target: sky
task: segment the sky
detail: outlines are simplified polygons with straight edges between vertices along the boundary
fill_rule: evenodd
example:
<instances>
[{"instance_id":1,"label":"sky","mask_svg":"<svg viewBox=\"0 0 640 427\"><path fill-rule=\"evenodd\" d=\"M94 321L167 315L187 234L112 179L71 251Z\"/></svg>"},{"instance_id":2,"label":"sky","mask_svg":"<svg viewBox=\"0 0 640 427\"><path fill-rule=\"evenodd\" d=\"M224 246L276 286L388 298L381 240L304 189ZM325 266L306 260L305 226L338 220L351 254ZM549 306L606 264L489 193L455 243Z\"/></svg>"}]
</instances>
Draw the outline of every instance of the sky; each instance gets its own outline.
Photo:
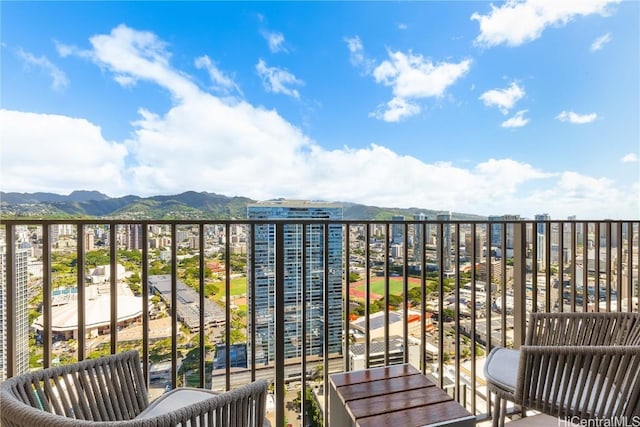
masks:
<instances>
[{"instance_id":1,"label":"sky","mask_svg":"<svg viewBox=\"0 0 640 427\"><path fill-rule=\"evenodd\" d=\"M0 4L1 44L0 139L0 190L7 192L52 192L66 195L75 190L98 190L114 198L131 194L145 196L201 191L261 200L281 198L353 202L384 207L417 208L490 215L518 214L526 218L545 212L555 219L639 219L640 214L640 1L591 0L514 0L505 2L462 1L222 2L160 2L4 1Z\"/></svg>"}]
</instances>

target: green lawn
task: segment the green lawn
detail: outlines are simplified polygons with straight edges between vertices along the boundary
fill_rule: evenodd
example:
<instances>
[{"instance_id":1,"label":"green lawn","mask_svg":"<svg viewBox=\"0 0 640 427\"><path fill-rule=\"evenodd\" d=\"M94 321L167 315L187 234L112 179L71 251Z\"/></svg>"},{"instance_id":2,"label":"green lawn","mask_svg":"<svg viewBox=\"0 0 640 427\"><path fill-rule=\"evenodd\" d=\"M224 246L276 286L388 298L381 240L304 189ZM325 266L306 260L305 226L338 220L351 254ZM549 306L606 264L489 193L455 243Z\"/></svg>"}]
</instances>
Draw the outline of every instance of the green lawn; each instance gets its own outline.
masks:
<instances>
[{"instance_id":1,"label":"green lawn","mask_svg":"<svg viewBox=\"0 0 640 427\"><path fill-rule=\"evenodd\" d=\"M403 291L403 279L398 277L389 277L389 293L392 295L401 295ZM372 280L370 284L370 293L377 294L383 296L385 293L385 281L382 277L381 279ZM420 286L419 283L411 283L411 281L408 285L409 289ZM364 292L365 290L365 285L360 285L353 288L360 290Z\"/></svg>"},{"instance_id":2,"label":"green lawn","mask_svg":"<svg viewBox=\"0 0 640 427\"><path fill-rule=\"evenodd\" d=\"M247 290L247 277L242 277L240 278L232 279L230 285L230 291L231 295L236 296L246 294ZM400 277L389 277L389 290L390 294L401 295L403 290L403 279ZM371 280L370 287L370 292L374 294L384 295L385 289L385 282L383 278ZM216 284L220 289L220 294L224 293L224 281L220 282L216 282ZM409 282L409 289L420 286L419 283L415 283ZM366 290L363 284L358 286L351 286L362 291Z\"/></svg>"},{"instance_id":3,"label":"green lawn","mask_svg":"<svg viewBox=\"0 0 640 427\"><path fill-rule=\"evenodd\" d=\"M230 295L235 296L241 295L247 293L247 277L236 278L231 280L230 285ZM218 295L224 295L225 285L225 280L213 282L219 289Z\"/></svg>"},{"instance_id":4,"label":"green lawn","mask_svg":"<svg viewBox=\"0 0 640 427\"><path fill-rule=\"evenodd\" d=\"M230 291L231 295L236 296L246 294L247 290L247 277L242 277L240 278L232 279L230 285ZM403 279L400 277L389 277L389 284L390 294L395 294L400 295L403 290ZM383 278L371 280L370 287L370 292L379 295L384 295L385 289L385 282ZM224 281L215 283L220 288L220 292L224 293ZM420 286L419 283L415 283L409 282L409 289ZM357 286L353 288L364 291L365 289L364 285Z\"/></svg>"}]
</instances>

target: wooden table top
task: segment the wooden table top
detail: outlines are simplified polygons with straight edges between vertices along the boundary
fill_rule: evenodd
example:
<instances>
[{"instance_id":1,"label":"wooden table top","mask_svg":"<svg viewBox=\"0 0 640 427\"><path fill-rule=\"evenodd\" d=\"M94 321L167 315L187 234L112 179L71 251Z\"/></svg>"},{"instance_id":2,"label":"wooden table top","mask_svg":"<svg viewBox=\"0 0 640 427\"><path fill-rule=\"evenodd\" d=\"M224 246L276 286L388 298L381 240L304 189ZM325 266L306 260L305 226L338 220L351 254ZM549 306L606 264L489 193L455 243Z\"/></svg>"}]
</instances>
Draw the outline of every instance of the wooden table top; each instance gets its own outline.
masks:
<instances>
[{"instance_id":1,"label":"wooden table top","mask_svg":"<svg viewBox=\"0 0 640 427\"><path fill-rule=\"evenodd\" d=\"M445 425L449 421L454 421L473 416L467 410L410 364L405 364L330 375L330 381L344 404L350 416L359 427L393 426L398 427L423 426L431 424Z\"/></svg>"}]
</instances>

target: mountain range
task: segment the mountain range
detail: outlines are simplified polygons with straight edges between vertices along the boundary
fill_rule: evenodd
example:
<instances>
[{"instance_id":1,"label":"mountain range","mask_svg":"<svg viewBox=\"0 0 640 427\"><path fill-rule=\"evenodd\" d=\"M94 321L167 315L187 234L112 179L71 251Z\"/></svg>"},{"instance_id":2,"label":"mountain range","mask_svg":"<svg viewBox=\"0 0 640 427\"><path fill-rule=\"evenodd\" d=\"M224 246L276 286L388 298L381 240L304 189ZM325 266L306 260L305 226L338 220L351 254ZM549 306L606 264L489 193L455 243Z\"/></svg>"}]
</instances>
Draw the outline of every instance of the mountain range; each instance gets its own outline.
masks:
<instances>
[{"instance_id":1,"label":"mountain range","mask_svg":"<svg viewBox=\"0 0 640 427\"><path fill-rule=\"evenodd\" d=\"M41 192L37 193L0 192L0 207L3 218L14 217L80 218L155 219L246 219L246 205L257 202L247 197L235 196L231 197L207 192L188 191L180 194L143 197L132 195L113 198L97 191L74 191L68 195ZM363 220L388 220L395 215L401 215L411 219L415 213L424 213L427 217L432 218L445 211L419 208L411 208L405 209L370 206L347 202L335 202L343 207L344 219ZM461 220L486 219L481 216L470 214L452 212L452 219Z\"/></svg>"}]
</instances>

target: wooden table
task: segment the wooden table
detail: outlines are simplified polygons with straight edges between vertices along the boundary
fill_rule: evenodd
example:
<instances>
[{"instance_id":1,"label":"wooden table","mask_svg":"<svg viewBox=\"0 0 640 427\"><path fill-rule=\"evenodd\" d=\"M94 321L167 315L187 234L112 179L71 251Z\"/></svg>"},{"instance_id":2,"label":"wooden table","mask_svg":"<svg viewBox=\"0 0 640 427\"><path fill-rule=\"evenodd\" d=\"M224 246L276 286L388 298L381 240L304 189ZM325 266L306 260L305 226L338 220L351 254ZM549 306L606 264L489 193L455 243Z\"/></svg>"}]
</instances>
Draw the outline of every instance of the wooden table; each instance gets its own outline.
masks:
<instances>
[{"instance_id":1,"label":"wooden table","mask_svg":"<svg viewBox=\"0 0 640 427\"><path fill-rule=\"evenodd\" d=\"M329 405L329 427L355 426L360 427L378 427L382 426L403 427L442 426L471 427L475 425L475 417L434 383L410 364L403 364L330 375Z\"/></svg>"}]
</instances>

